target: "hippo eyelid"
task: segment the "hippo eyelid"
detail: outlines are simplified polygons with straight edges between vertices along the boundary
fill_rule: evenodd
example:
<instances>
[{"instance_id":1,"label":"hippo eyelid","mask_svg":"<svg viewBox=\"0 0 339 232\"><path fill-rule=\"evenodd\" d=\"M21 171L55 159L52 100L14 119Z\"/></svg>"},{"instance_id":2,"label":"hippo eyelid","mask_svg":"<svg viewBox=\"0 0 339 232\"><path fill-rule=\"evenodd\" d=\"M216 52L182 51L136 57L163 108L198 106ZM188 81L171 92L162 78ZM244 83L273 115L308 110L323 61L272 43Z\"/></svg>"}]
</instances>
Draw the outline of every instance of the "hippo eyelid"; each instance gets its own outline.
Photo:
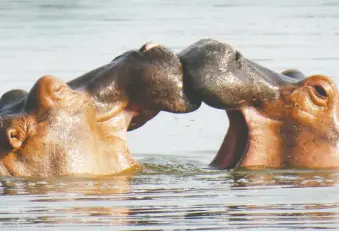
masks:
<instances>
[{"instance_id":1,"label":"hippo eyelid","mask_svg":"<svg viewBox=\"0 0 339 232\"><path fill-rule=\"evenodd\" d=\"M314 91L314 92L317 96L318 97L323 99L327 99L328 98L328 94L324 87L320 85L313 85L312 87Z\"/></svg>"}]
</instances>

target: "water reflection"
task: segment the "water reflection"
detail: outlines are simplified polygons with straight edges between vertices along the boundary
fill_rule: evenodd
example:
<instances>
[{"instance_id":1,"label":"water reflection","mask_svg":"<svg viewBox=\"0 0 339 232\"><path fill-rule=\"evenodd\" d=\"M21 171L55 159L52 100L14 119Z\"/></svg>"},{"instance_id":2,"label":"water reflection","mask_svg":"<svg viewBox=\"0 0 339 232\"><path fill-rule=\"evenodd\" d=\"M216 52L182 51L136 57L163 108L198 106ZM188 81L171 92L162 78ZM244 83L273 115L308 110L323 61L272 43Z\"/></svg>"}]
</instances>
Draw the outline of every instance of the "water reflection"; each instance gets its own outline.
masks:
<instances>
[{"instance_id":1,"label":"water reflection","mask_svg":"<svg viewBox=\"0 0 339 232\"><path fill-rule=\"evenodd\" d=\"M108 176L99 178L91 177L73 177L43 178L11 178L7 177L0 180L0 194L3 202L6 202L0 208L0 223L5 225L14 223L33 224L39 223L50 224L89 224L102 223L99 218L105 218L105 223L118 224L124 224L126 216L129 214L129 209L122 204L112 205L109 201L118 202L126 199L125 194L130 193L130 180L131 176ZM18 213L14 209L19 206L15 205L16 199L25 201L21 203L21 209Z\"/></svg>"},{"instance_id":2,"label":"water reflection","mask_svg":"<svg viewBox=\"0 0 339 232\"><path fill-rule=\"evenodd\" d=\"M0 193L2 200L0 208L0 224L9 226L20 225L28 228L40 225L45 227L86 228L81 226L107 226L111 229L117 230L126 229L176 229L179 224L181 229L244 229L261 228L280 229L284 228L295 229L322 229L339 228L339 204L334 200L339 191L334 188L338 183L339 175L338 171L280 170L250 171L245 170L231 171L219 171L202 168L200 164L191 162L174 164L173 159L160 161L156 159L150 164L151 159L146 159L145 169L134 176L113 176L100 178L86 177L64 177L43 179L39 178L1 178L0 183ZM165 167L165 173L160 173L160 167Z\"/></svg>"},{"instance_id":3,"label":"water reflection","mask_svg":"<svg viewBox=\"0 0 339 232\"><path fill-rule=\"evenodd\" d=\"M320 171L310 170L276 170L254 171L246 171L244 170L231 173L233 181L231 188L235 191L239 191L239 195L243 197L248 195L243 191L251 191L255 197L259 193L260 202L252 202L248 204L228 205L226 207L229 222L240 228L246 229L255 227L259 225L266 228L313 229L328 229L339 228L339 205L337 202L331 203L331 193L328 188L338 185L339 179L339 172L332 170L324 170ZM317 195L317 198L312 199L312 195ZM317 190L313 187L324 187Z\"/></svg>"},{"instance_id":4,"label":"water reflection","mask_svg":"<svg viewBox=\"0 0 339 232\"><path fill-rule=\"evenodd\" d=\"M81 230L96 229L124 230L245 229L339 229L338 172L332 171L286 170L248 171L220 171L204 169L214 156L223 139L227 126L224 112L204 106L193 114L179 115L161 113L145 126L129 134L130 149L137 153L136 158L141 161L145 156L146 170L132 177L128 176L98 178L88 177L65 177L44 179L24 178L0 178L0 228L26 230L35 229ZM60 0L39 1L7 0L0 2L0 35L1 93L14 88L30 89L38 77L49 73L67 81L111 60L117 55L151 40L164 44L177 52L201 38L211 37L232 44L246 56L276 71L292 68L297 68L308 74L323 73L332 77L338 83L338 70L339 2L334 0L286 1L217 0L205 1L156 0L131 2L79 0L72 1Z\"/></svg>"},{"instance_id":5,"label":"water reflection","mask_svg":"<svg viewBox=\"0 0 339 232\"><path fill-rule=\"evenodd\" d=\"M269 205L261 207L253 205L253 206L246 205L232 206L228 207L228 220L231 225L236 225L237 228L247 229L259 226L267 228L273 228L306 229L325 229L338 228L339 212L325 212L330 208L338 208L338 205L326 205L320 204L308 205L294 204L286 206L284 203L279 205ZM313 211L309 209L313 207Z\"/></svg>"},{"instance_id":6,"label":"water reflection","mask_svg":"<svg viewBox=\"0 0 339 232\"><path fill-rule=\"evenodd\" d=\"M295 188L312 187L325 187L334 186L339 183L339 171L335 170L295 170L291 169L283 170L275 170L262 170L252 171L240 170L232 172L231 176L232 176L234 183L232 186L236 188L243 187L251 187L256 186L260 188L266 186L279 186Z\"/></svg>"},{"instance_id":7,"label":"water reflection","mask_svg":"<svg viewBox=\"0 0 339 232\"><path fill-rule=\"evenodd\" d=\"M88 178L80 177L66 177L38 178L2 177L0 180L0 196L13 195L23 195L27 194L34 195L42 195L52 193L63 193L65 194L70 193L74 193L86 195L103 195L116 194L127 193L130 189L129 181L130 177L128 176L114 176L108 177L86 177Z\"/></svg>"}]
</instances>

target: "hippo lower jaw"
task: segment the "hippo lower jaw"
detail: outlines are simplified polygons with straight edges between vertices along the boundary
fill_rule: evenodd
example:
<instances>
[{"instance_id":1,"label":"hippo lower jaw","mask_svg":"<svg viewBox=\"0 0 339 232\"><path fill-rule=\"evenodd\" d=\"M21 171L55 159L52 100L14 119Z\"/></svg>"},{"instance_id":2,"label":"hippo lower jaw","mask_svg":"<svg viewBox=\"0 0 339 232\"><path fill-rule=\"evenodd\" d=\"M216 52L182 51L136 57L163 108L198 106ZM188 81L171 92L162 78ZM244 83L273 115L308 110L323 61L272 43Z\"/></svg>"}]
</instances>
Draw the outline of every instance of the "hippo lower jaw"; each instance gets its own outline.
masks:
<instances>
[{"instance_id":1,"label":"hippo lower jaw","mask_svg":"<svg viewBox=\"0 0 339 232\"><path fill-rule=\"evenodd\" d=\"M241 159L247 151L248 145L248 127L245 119L243 113L239 110L227 110L226 112L228 116L229 120L229 127L225 137L221 146L216 156L212 162L211 162L210 166L219 169L231 169L235 167L239 164Z\"/></svg>"},{"instance_id":2,"label":"hippo lower jaw","mask_svg":"<svg viewBox=\"0 0 339 232\"><path fill-rule=\"evenodd\" d=\"M218 169L231 169L239 167L254 168L279 168L283 166L284 162L281 154L282 150L282 140L279 131L281 126L281 122L265 116L255 109L254 107L247 106L237 110L226 110L229 120L229 127L222 144L216 156L210 164L210 167Z\"/></svg>"}]
</instances>

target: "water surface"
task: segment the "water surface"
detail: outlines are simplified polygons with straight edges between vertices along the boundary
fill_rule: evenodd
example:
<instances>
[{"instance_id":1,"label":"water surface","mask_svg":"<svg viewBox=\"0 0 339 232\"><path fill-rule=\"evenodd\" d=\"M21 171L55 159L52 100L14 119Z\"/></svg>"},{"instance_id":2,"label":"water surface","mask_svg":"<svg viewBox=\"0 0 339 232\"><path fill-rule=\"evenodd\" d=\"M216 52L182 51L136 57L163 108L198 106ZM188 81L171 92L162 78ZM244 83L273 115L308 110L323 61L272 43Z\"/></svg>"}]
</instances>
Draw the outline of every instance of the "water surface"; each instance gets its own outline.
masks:
<instances>
[{"instance_id":1,"label":"water surface","mask_svg":"<svg viewBox=\"0 0 339 232\"><path fill-rule=\"evenodd\" d=\"M161 113L143 127L129 134L130 147L138 161L144 164L147 169L132 177L124 176L93 178L89 177L31 178L0 178L0 226L7 229L85 229L138 230L149 229L153 230L210 229L339 229L338 173L334 171L297 170L237 171L217 171L205 169L220 145L228 125L225 112L204 106L196 112L183 115ZM40 76L50 74L67 81L109 61L126 50L137 48L149 40L163 44L178 52L201 38L211 37L232 44L246 56L278 72L288 68L297 68L308 74L322 73L332 77L338 84L339 40L339 4L336 0L274 1L266 0L208 1L152 0L126 1L54 0L44 1L0 1L0 93L13 88L29 89Z\"/></svg>"}]
</instances>

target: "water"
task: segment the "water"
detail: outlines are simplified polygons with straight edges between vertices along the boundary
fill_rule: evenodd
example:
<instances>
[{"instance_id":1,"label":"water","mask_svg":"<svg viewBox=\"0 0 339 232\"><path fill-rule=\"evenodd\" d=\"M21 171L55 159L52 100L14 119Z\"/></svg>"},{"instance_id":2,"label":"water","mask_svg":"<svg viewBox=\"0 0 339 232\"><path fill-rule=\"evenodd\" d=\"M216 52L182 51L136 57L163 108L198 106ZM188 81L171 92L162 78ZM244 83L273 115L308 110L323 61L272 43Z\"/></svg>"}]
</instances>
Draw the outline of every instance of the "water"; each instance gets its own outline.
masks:
<instances>
[{"instance_id":1,"label":"water","mask_svg":"<svg viewBox=\"0 0 339 232\"><path fill-rule=\"evenodd\" d=\"M129 144L134 155L146 168L135 176L32 178L0 178L0 227L8 229L71 229L150 230L211 229L339 229L338 171L295 170L237 171L215 171L206 169L207 164L211 161L221 143L228 125L225 112L204 106L196 112L182 115L162 113L143 127L129 134ZM232 44L246 56L278 72L288 68L297 68L308 74L322 73L331 77L339 84L337 65L339 61L339 4L336 0L274 1L267 0L207 1L154 0L126 1L55 0L43 1L0 1L0 93L13 88L29 89L40 76L50 74L67 81L109 61L126 50L139 47L148 40L166 45L177 52L202 38L210 37Z\"/></svg>"}]
</instances>

